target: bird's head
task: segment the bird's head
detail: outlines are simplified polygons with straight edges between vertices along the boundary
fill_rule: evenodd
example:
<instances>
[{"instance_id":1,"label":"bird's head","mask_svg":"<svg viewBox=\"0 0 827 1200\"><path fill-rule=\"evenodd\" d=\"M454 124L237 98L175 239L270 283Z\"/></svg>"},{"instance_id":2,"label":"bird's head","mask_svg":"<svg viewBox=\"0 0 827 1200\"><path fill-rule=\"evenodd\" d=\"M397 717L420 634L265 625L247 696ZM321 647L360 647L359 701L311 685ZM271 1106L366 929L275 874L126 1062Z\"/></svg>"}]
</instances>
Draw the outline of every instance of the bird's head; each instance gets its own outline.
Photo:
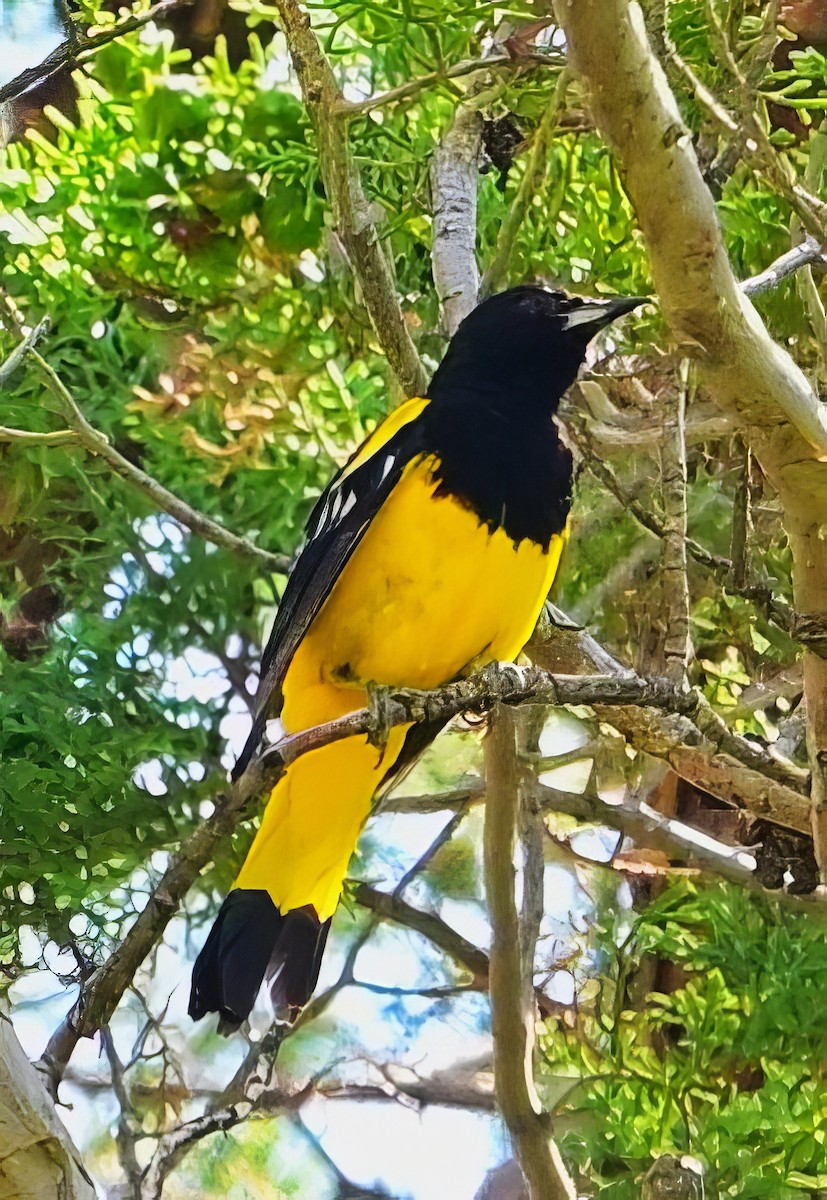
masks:
<instances>
[{"instance_id":1,"label":"bird's head","mask_svg":"<svg viewBox=\"0 0 827 1200\"><path fill-rule=\"evenodd\" d=\"M574 380L592 338L613 321L647 301L645 297L580 298L536 285L522 285L487 298L464 319L451 341L445 357L433 379L429 393L435 401L462 393L501 397L504 404L538 404L547 411L556 408L557 402Z\"/></svg>"}]
</instances>

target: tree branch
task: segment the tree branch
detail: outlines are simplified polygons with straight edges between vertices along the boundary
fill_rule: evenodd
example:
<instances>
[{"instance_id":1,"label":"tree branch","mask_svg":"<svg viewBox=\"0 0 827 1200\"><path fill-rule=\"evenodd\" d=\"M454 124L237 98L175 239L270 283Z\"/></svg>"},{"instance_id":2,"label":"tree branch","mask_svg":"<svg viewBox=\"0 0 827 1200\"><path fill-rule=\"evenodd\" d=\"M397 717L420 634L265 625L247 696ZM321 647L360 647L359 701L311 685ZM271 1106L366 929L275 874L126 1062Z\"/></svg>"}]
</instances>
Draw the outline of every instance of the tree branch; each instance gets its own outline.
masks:
<instances>
[{"instance_id":1,"label":"tree branch","mask_svg":"<svg viewBox=\"0 0 827 1200\"><path fill-rule=\"evenodd\" d=\"M585 466L635 519L641 526L659 538L664 539L667 531L664 522L649 509L635 496L630 494L624 487L610 463L592 447L585 421L579 413L571 412L566 421L566 429ZM728 573L732 570L730 561L709 551L693 539L685 538L686 551L701 565L714 574Z\"/></svg>"},{"instance_id":2,"label":"tree branch","mask_svg":"<svg viewBox=\"0 0 827 1200\"><path fill-rule=\"evenodd\" d=\"M355 901L382 919L393 921L417 932L428 939L468 971L472 977L472 986L482 990L487 986L489 970L488 956L434 914L425 912L409 904L399 896L381 891L368 883L359 883L353 893Z\"/></svg>"},{"instance_id":3,"label":"tree branch","mask_svg":"<svg viewBox=\"0 0 827 1200\"><path fill-rule=\"evenodd\" d=\"M137 1136L132 1127L130 1119L132 1108L124 1080L125 1068L118 1054L108 1024L101 1027L101 1037L103 1048L109 1063L112 1088L118 1105L119 1113L116 1140L119 1161L125 1176L131 1200L143 1200L142 1195L141 1182L143 1173L137 1158L136 1147Z\"/></svg>"},{"instance_id":4,"label":"tree branch","mask_svg":"<svg viewBox=\"0 0 827 1200\"><path fill-rule=\"evenodd\" d=\"M307 109L317 137L321 173L336 232L346 253L361 291L369 317L390 366L404 393L409 396L425 394L428 378L404 321L391 269L348 145L346 120L341 115L342 96L328 62L310 25L310 19L295 0L276 0L289 51Z\"/></svg>"},{"instance_id":5,"label":"tree branch","mask_svg":"<svg viewBox=\"0 0 827 1200\"><path fill-rule=\"evenodd\" d=\"M258 798L277 781L282 768L274 770L272 779L258 760L225 792L214 799L215 809L211 817L203 821L183 844L150 896L147 904L109 959L82 984L78 1000L50 1039L39 1064L50 1080L54 1094L80 1037L90 1037L108 1022L138 969L160 937L200 872L211 861L217 845L234 830Z\"/></svg>"},{"instance_id":6,"label":"tree branch","mask_svg":"<svg viewBox=\"0 0 827 1200\"><path fill-rule=\"evenodd\" d=\"M7 381L23 363L29 350L33 349L41 339L51 329L51 319L45 315L42 320L25 335L0 366L0 391L4 388ZM41 437L45 435L30 435ZM19 431L9 431L15 433Z\"/></svg>"},{"instance_id":7,"label":"tree branch","mask_svg":"<svg viewBox=\"0 0 827 1200\"><path fill-rule=\"evenodd\" d=\"M596 122L622 166L625 184L647 242L655 285L674 335L694 357L719 406L734 416L781 501L792 551L795 606L804 619L827 627L827 549L823 515L827 510L827 410L787 352L773 342L733 275L725 250L712 197L703 181L692 145L662 71L648 47L640 6L633 0L555 0L574 66L590 88ZM804 668L808 748L812 771L812 817L816 855L827 880L827 660L806 651ZM725 37L721 52L739 82L738 64L729 61Z\"/></svg>"},{"instance_id":8,"label":"tree branch","mask_svg":"<svg viewBox=\"0 0 827 1200\"><path fill-rule=\"evenodd\" d=\"M765 270L741 283L741 290L749 297L761 294L779 285L783 280L809 264L827 268L827 255L818 239L808 234L803 241L773 261Z\"/></svg>"},{"instance_id":9,"label":"tree branch","mask_svg":"<svg viewBox=\"0 0 827 1200\"><path fill-rule=\"evenodd\" d=\"M770 436L800 454L799 461L827 455L827 417L802 372L771 339L737 284L726 255L713 202L699 169L692 145L662 71L647 45L643 18L636 0L558 0L559 17L566 32L572 63L589 86L597 124L622 163L626 185L648 244L654 278L665 314L677 339L697 358L721 405L733 411L761 444ZM792 428L779 430L781 416Z\"/></svg>"},{"instance_id":10,"label":"tree branch","mask_svg":"<svg viewBox=\"0 0 827 1200\"><path fill-rule=\"evenodd\" d=\"M597 704L594 709L600 720L612 725L637 749L665 762L679 775L694 785L727 803L800 831L808 830L807 787L802 791L789 779L785 782L770 779L760 771L723 752L717 739L718 725L706 736L692 721L677 714L651 708L618 706L609 708ZM605 671L623 676L624 670L584 631L537 629L526 651L535 663L550 671L587 671L595 664Z\"/></svg>"},{"instance_id":11,"label":"tree branch","mask_svg":"<svg viewBox=\"0 0 827 1200\"><path fill-rule=\"evenodd\" d=\"M320 1139L311 1131L302 1118L299 1110L293 1110L290 1115L291 1122L336 1179L340 1196L347 1196L348 1200L394 1200L386 1190L358 1185L348 1178L324 1148Z\"/></svg>"},{"instance_id":12,"label":"tree branch","mask_svg":"<svg viewBox=\"0 0 827 1200\"><path fill-rule=\"evenodd\" d=\"M698 78L692 68L673 47L669 49L669 59L687 80L697 99L717 122L733 137L738 156L747 158L755 170L782 195L811 235L822 241L827 227L827 205L796 181L769 138L762 122L754 112L748 86L740 71L714 9L709 7L710 29L715 32L721 60L729 70L740 94L740 111L737 117L730 113L726 108Z\"/></svg>"},{"instance_id":13,"label":"tree branch","mask_svg":"<svg viewBox=\"0 0 827 1200\"><path fill-rule=\"evenodd\" d=\"M257 798L274 787L289 764L305 753L349 736L366 735L379 744L394 725L444 720L465 711L486 712L497 701L512 705L527 701L551 704L651 705L696 721L695 737L711 739L722 750L805 795L808 787L808 773L773 758L766 750L732 733L697 692L686 693L665 679L645 680L631 671L620 674L583 676L553 675L539 668L502 664L431 692L396 689L376 689L370 707L287 737L261 755L227 791L216 797L214 814L199 825L174 858L141 913L111 957L83 985L77 1002L50 1040L41 1063L56 1088L79 1038L91 1036L108 1021L141 964L149 953L202 869L212 858L218 844L236 828Z\"/></svg>"},{"instance_id":14,"label":"tree branch","mask_svg":"<svg viewBox=\"0 0 827 1200\"><path fill-rule=\"evenodd\" d=\"M690 600L687 573L687 467L685 433L687 386L685 363L678 368L680 379L674 395L668 397L663 422L663 436L660 447L660 480L664 517L664 530L660 585L665 628L661 649L663 674L679 687L689 689L687 670L692 654L690 623Z\"/></svg>"},{"instance_id":15,"label":"tree branch","mask_svg":"<svg viewBox=\"0 0 827 1200\"><path fill-rule=\"evenodd\" d=\"M689 536L685 538L685 552L713 576L730 594L738 595L754 604L770 622L819 656L827 656L827 614L800 614L787 603L775 597L769 584L760 579L739 581L733 561L713 553ZM667 535L666 523L623 486L608 458L593 445L589 428L581 413L569 408L564 419L568 437L589 471L617 500L620 505L646 530L662 540Z\"/></svg>"},{"instance_id":16,"label":"tree branch","mask_svg":"<svg viewBox=\"0 0 827 1200\"><path fill-rule=\"evenodd\" d=\"M0 103L14 99L26 92L33 85L44 82L71 64L78 65L85 61L104 45L178 9L193 4L196 0L162 0L143 12L129 17L92 35L76 34L74 40L58 47L39 65L25 70L0 88Z\"/></svg>"},{"instance_id":17,"label":"tree branch","mask_svg":"<svg viewBox=\"0 0 827 1200\"><path fill-rule=\"evenodd\" d=\"M615 804L608 802L595 793L568 793L531 779L523 784L524 800L539 814L565 814L582 821L618 830L642 846L663 850L670 859L685 858L691 866L750 888L796 907L825 902L822 893L779 892L776 888L765 886L756 875L757 863L751 846L732 846L685 821L660 813L647 802ZM455 793L402 797L402 806L397 810L392 799L387 810L414 813L454 809L460 816L484 799L484 786L481 780L479 787L467 791L461 799ZM447 933L436 925L423 924L421 910L398 910L391 918L389 906L383 903L383 915L420 932L463 965L461 958L452 954L454 931ZM733 809L742 813L748 824L755 817L771 821L776 814L750 811L743 808L737 794L731 794L729 801ZM795 829L805 833L809 831L806 813L801 809ZM534 995L542 1012L550 1003L538 989ZM535 770L555 764L551 761L547 764L533 764ZM581 752L584 758L591 757L584 746ZM481 976L477 985L480 990L485 984ZM381 989L396 993L399 989ZM622 864L611 864L622 870Z\"/></svg>"}]
</instances>

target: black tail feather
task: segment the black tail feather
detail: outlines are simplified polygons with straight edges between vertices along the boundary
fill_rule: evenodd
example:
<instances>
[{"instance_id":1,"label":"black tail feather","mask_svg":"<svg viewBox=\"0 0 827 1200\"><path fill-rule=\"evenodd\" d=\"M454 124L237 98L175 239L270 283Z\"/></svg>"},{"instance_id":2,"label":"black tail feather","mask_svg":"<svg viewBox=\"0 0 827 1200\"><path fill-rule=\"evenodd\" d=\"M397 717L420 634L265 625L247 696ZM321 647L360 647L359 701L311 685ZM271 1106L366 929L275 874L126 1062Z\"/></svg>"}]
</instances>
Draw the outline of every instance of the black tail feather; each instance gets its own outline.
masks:
<instances>
[{"instance_id":1,"label":"black tail feather","mask_svg":"<svg viewBox=\"0 0 827 1200\"><path fill-rule=\"evenodd\" d=\"M331 919L321 923L311 905L287 913L267 973L274 1010L277 1016L293 1019L301 1007L307 1002L316 986Z\"/></svg>"},{"instance_id":2,"label":"black tail feather","mask_svg":"<svg viewBox=\"0 0 827 1200\"><path fill-rule=\"evenodd\" d=\"M227 896L193 968L189 1013L195 1021L212 1011L219 1012L223 1031L237 1028L248 1016L253 1006L282 928L283 918L266 891L236 889Z\"/></svg>"},{"instance_id":3,"label":"black tail feather","mask_svg":"<svg viewBox=\"0 0 827 1200\"><path fill-rule=\"evenodd\" d=\"M321 924L310 906L282 915L265 890L235 889L227 896L193 968L189 1013L194 1021L214 1011L219 1013L219 1033L231 1033L249 1017L265 975L272 981L271 992L277 1016L293 1018L315 988L330 920Z\"/></svg>"}]
</instances>

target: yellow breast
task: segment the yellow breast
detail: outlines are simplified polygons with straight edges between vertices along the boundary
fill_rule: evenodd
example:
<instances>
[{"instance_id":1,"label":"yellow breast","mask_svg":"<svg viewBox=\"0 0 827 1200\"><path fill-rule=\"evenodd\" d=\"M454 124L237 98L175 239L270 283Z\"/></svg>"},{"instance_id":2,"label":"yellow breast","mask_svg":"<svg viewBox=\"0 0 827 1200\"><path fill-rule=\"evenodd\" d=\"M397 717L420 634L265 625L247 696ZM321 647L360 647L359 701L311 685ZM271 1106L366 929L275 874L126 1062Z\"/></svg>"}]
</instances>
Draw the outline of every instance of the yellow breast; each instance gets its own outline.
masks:
<instances>
[{"instance_id":1,"label":"yellow breast","mask_svg":"<svg viewBox=\"0 0 827 1200\"><path fill-rule=\"evenodd\" d=\"M513 659L528 640L551 585L565 537L553 538L548 551L526 540L516 545L500 528L492 532L459 499L434 496L437 485L432 477L433 458L410 467L372 522L295 655L285 678L283 720L287 730L300 729L352 710L362 702L354 693L366 682L430 689L488 661Z\"/></svg>"}]
</instances>

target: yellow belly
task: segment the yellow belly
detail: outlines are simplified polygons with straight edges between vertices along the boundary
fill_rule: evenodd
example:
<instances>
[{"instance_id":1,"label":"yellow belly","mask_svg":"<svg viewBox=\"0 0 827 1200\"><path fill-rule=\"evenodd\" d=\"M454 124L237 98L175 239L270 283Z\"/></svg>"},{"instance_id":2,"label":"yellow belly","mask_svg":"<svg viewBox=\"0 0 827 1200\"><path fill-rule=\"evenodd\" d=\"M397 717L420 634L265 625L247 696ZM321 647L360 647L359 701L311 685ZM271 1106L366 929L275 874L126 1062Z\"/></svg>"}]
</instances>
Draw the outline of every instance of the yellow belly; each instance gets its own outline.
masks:
<instances>
[{"instance_id":1,"label":"yellow belly","mask_svg":"<svg viewBox=\"0 0 827 1200\"><path fill-rule=\"evenodd\" d=\"M370 526L294 656L284 680L282 720L288 733L307 728L365 706L364 682L429 689L493 660L512 660L528 641L554 577L565 538L553 538L548 552L527 540L516 545L501 529L492 533L469 509L452 497L437 497L428 460L409 469ZM335 910L347 864L375 790L401 750L406 729L396 729L382 754L361 738L349 738L298 759L274 791L254 845L236 883L240 887L265 888L282 912L311 903L322 920Z\"/></svg>"}]
</instances>

